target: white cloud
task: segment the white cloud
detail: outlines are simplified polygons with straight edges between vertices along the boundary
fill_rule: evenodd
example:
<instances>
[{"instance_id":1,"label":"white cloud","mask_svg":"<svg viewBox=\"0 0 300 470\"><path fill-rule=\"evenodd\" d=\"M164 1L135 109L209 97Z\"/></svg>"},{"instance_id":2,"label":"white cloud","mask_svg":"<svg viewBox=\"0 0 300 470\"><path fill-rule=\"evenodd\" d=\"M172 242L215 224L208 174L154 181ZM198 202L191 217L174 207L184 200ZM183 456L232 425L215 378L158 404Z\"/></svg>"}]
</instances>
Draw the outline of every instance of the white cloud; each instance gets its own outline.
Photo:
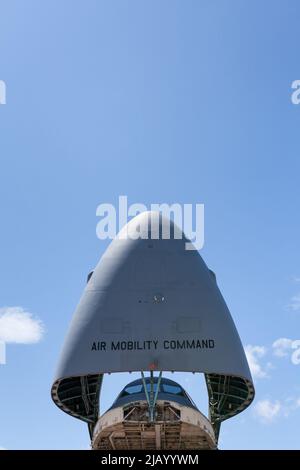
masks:
<instances>
[{"instance_id":1,"label":"white cloud","mask_svg":"<svg viewBox=\"0 0 300 470\"><path fill-rule=\"evenodd\" d=\"M294 350L293 354L292 352L291 360L294 365L299 365L300 363L300 341L299 339L292 342L292 347Z\"/></svg>"},{"instance_id":2,"label":"white cloud","mask_svg":"<svg viewBox=\"0 0 300 470\"><path fill-rule=\"evenodd\" d=\"M272 401L267 399L258 401L254 407L254 413L262 422L266 423L270 423L280 416L286 418L287 418L297 410L300 408L300 397L296 398L292 396L281 401L277 400Z\"/></svg>"},{"instance_id":3,"label":"white cloud","mask_svg":"<svg viewBox=\"0 0 300 470\"><path fill-rule=\"evenodd\" d=\"M5 448L0 446L0 451L3 450L7 450Z\"/></svg>"},{"instance_id":4,"label":"white cloud","mask_svg":"<svg viewBox=\"0 0 300 470\"><path fill-rule=\"evenodd\" d=\"M281 403L277 400L273 402L267 399L265 399L257 402L254 408L254 411L257 417L261 419L262 421L266 423L270 423L274 421L278 416L280 412L282 407Z\"/></svg>"},{"instance_id":5,"label":"white cloud","mask_svg":"<svg viewBox=\"0 0 300 470\"><path fill-rule=\"evenodd\" d=\"M274 341L272 345L273 349L273 354L276 356L280 357L284 357L289 355L292 348L293 340L288 338L278 338L278 339Z\"/></svg>"},{"instance_id":6,"label":"white cloud","mask_svg":"<svg viewBox=\"0 0 300 470\"><path fill-rule=\"evenodd\" d=\"M24 344L37 343L42 339L44 331L44 327L42 323L39 319L34 317L31 313L25 310L21 307L5 307L0 309L0 339L6 343L19 343Z\"/></svg>"},{"instance_id":7,"label":"white cloud","mask_svg":"<svg viewBox=\"0 0 300 470\"><path fill-rule=\"evenodd\" d=\"M300 293L298 293L298 294L292 297L289 304L288 303L288 308L293 311L299 311L300 309Z\"/></svg>"},{"instance_id":8,"label":"white cloud","mask_svg":"<svg viewBox=\"0 0 300 470\"><path fill-rule=\"evenodd\" d=\"M285 357L290 356L291 360L291 362L295 365L299 365L300 363L300 339L294 340L287 338L280 338L275 341L274 341L272 346L273 348L273 354L278 357Z\"/></svg>"},{"instance_id":9,"label":"white cloud","mask_svg":"<svg viewBox=\"0 0 300 470\"><path fill-rule=\"evenodd\" d=\"M283 408L284 416L287 417L292 413L299 408L300 408L300 398L290 397L286 399Z\"/></svg>"},{"instance_id":10,"label":"white cloud","mask_svg":"<svg viewBox=\"0 0 300 470\"><path fill-rule=\"evenodd\" d=\"M266 352L266 348L262 346L256 346L248 345L245 347L245 351L249 366L252 374L254 378L263 378L267 377L267 373L266 371L262 366L259 361L261 358L265 356Z\"/></svg>"}]
</instances>

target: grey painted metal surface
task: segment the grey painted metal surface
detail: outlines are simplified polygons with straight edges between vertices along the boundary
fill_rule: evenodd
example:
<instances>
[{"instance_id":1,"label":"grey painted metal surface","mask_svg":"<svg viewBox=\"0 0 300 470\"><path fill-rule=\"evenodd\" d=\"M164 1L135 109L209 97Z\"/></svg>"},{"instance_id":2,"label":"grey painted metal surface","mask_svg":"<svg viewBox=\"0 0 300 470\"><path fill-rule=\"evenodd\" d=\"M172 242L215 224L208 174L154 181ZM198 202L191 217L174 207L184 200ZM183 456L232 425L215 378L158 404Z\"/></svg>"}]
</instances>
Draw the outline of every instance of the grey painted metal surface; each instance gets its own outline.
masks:
<instances>
[{"instance_id":1,"label":"grey painted metal surface","mask_svg":"<svg viewBox=\"0 0 300 470\"><path fill-rule=\"evenodd\" d=\"M208 390L209 416L217 440L221 422L244 410L254 398L254 387L242 344L229 311L217 285L215 274L209 270L197 250L185 250L188 239L171 223L171 234L177 233L177 238L163 239L160 232L170 221L158 213L144 212L132 220L121 231L117 239L112 242L100 260L93 273L89 274L88 281L72 320L65 341L51 392L54 402L64 411L87 422L91 437L99 416L99 399L104 373L135 371L180 371L204 373ZM151 220L157 228L155 240L151 232ZM142 237L133 240L135 233L143 233ZM178 238L179 231L183 238Z\"/></svg>"},{"instance_id":2,"label":"grey painted metal surface","mask_svg":"<svg viewBox=\"0 0 300 470\"><path fill-rule=\"evenodd\" d=\"M229 311L212 274L197 251L185 250L185 244L188 240L183 235L183 239L115 239L102 257L87 284L73 318L64 345L55 379L92 374L102 374L108 372L137 371L143 370L190 371L239 376L252 382L250 372L241 342ZM139 229L147 234L150 227L150 213L144 212L129 222L129 232ZM160 214L160 226L164 223Z\"/></svg>"}]
</instances>

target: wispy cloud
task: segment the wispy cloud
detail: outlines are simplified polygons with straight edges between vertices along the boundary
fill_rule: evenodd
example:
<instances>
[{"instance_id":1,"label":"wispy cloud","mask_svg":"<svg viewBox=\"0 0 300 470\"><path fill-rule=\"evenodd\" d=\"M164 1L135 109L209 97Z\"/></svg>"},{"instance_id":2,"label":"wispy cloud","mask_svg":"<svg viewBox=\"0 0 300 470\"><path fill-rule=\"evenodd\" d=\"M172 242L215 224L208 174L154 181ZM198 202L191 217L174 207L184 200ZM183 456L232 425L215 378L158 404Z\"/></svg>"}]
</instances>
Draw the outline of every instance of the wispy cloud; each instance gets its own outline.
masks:
<instances>
[{"instance_id":1,"label":"wispy cloud","mask_svg":"<svg viewBox=\"0 0 300 470\"><path fill-rule=\"evenodd\" d=\"M291 310L294 311L299 311L300 309L300 293L298 293L290 299L290 302L287 307Z\"/></svg>"},{"instance_id":2,"label":"wispy cloud","mask_svg":"<svg viewBox=\"0 0 300 470\"><path fill-rule=\"evenodd\" d=\"M300 398L290 397L283 402L282 409L284 417L288 417L291 413L300 408Z\"/></svg>"},{"instance_id":3,"label":"wispy cloud","mask_svg":"<svg viewBox=\"0 0 300 470\"><path fill-rule=\"evenodd\" d=\"M33 316L32 314L21 307L15 306L17 307L6 307L0 308L0 340L6 343L17 343L26 344L37 343L42 339L44 332L44 328L43 324L39 318Z\"/></svg>"},{"instance_id":4,"label":"wispy cloud","mask_svg":"<svg viewBox=\"0 0 300 470\"><path fill-rule=\"evenodd\" d=\"M286 306L286 309L293 311L300 311L300 292L297 292L296 294L291 297L289 302ZM292 276L292 282L296 284L300 284L300 277L298 276Z\"/></svg>"},{"instance_id":5,"label":"wispy cloud","mask_svg":"<svg viewBox=\"0 0 300 470\"><path fill-rule=\"evenodd\" d=\"M288 338L279 338L273 342L272 346L274 355L280 357L285 357L289 355L292 348L293 340Z\"/></svg>"},{"instance_id":6,"label":"wispy cloud","mask_svg":"<svg viewBox=\"0 0 300 470\"><path fill-rule=\"evenodd\" d=\"M300 397L296 398L294 397L290 397L283 400L271 400L267 399L258 401L254 407L254 414L259 420L265 424L269 424L281 417L287 418L297 410L300 408Z\"/></svg>"},{"instance_id":7,"label":"wispy cloud","mask_svg":"<svg viewBox=\"0 0 300 470\"><path fill-rule=\"evenodd\" d=\"M260 363L260 359L262 359L265 355L267 350L264 346L252 345L248 345L246 346L245 347L245 351L249 366L252 374L254 378L263 378L267 377L267 372L265 368ZM269 367L271 367L271 364L269 364Z\"/></svg>"},{"instance_id":8,"label":"wispy cloud","mask_svg":"<svg viewBox=\"0 0 300 470\"><path fill-rule=\"evenodd\" d=\"M273 350L273 354L278 357L285 357L289 356L293 365L300 365L300 340L298 339L294 340L289 338L280 338L276 340L275 340L272 345Z\"/></svg>"},{"instance_id":9,"label":"wispy cloud","mask_svg":"<svg viewBox=\"0 0 300 470\"><path fill-rule=\"evenodd\" d=\"M271 400L265 399L266 400L261 400L257 402L254 408L255 415L263 422L266 423L270 423L274 421L279 415L282 408L281 402L277 400L272 402Z\"/></svg>"}]
</instances>

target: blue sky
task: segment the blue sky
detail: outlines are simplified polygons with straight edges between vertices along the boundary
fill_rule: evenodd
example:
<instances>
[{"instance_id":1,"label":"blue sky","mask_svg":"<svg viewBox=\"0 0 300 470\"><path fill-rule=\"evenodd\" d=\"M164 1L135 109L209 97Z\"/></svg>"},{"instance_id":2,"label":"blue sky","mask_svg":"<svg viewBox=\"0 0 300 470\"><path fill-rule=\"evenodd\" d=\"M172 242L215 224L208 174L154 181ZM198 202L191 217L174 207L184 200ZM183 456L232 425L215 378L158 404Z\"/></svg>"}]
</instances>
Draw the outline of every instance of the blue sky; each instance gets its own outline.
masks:
<instances>
[{"instance_id":1,"label":"blue sky","mask_svg":"<svg viewBox=\"0 0 300 470\"><path fill-rule=\"evenodd\" d=\"M9 449L84 449L89 443L86 425L61 412L51 401L50 388L55 366L68 324L86 282L86 277L109 243L96 238L96 207L103 202L117 204L119 195L126 194L130 203L139 202L149 205L156 202L205 203L205 245L201 253L210 268L216 272L219 286L232 313L244 345L250 345L251 362L255 370L256 400L247 411L223 424L220 445L222 449L299 448L300 390L300 365L292 364L290 342L283 351L271 346L279 338L300 339L300 261L299 182L300 166L299 147L300 107L291 103L291 83L300 77L300 59L298 55L300 3L296 0L205 0L199 1L75 0L0 0L0 79L6 82L8 103L0 106L0 212L1 216L0 249L0 308L23 314L29 325L33 316L44 324L26 341L33 344L7 344L7 365L0 365L0 446ZM206 394L199 376L178 377L197 403L206 411ZM103 391L103 410L110 405L113 397L130 378L118 375L107 378Z\"/></svg>"}]
</instances>

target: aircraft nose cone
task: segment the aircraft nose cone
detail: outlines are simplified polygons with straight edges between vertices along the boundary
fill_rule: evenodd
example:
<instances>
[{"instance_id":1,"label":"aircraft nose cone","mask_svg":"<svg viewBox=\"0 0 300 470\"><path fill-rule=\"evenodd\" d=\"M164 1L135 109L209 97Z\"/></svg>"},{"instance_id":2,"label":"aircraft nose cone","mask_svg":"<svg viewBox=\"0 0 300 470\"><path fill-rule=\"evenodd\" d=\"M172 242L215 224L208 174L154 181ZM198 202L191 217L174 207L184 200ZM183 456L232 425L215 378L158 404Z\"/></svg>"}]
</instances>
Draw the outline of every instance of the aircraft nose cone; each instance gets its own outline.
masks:
<instances>
[{"instance_id":1,"label":"aircraft nose cone","mask_svg":"<svg viewBox=\"0 0 300 470\"><path fill-rule=\"evenodd\" d=\"M230 314L213 276L197 251L185 249L186 238L181 230L170 220L157 212L144 212L130 221L112 242L100 260L86 287L73 319L63 352L59 376L78 375L78 371L89 373L117 372L135 370L149 370L149 364L155 364L159 370L212 371L228 373L250 377L249 370L241 343ZM163 231L170 229L172 235L163 237Z\"/></svg>"},{"instance_id":2,"label":"aircraft nose cone","mask_svg":"<svg viewBox=\"0 0 300 470\"><path fill-rule=\"evenodd\" d=\"M189 242L184 233L181 226L174 223L174 221L161 213L157 211L146 211L141 213L129 221L120 231L116 238L116 242L125 240L130 243L130 241L140 242L140 246L146 247L146 241L149 241L149 246L159 240L164 241L162 240L177 241L176 245L169 243L169 248L179 249L179 240L181 245L184 249L186 242Z\"/></svg>"},{"instance_id":3,"label":"aircraft nose cone","mask_svg":"<svg viewBox=\"0 0 300 470\"><path fill-rule=\"evenodd\" d=\"M144 212L131 220L111 243L103 255L89 279L73 317L64 345L52 391L53 400L64 410L75 416L83 418L87 416L86 399L78 412L77 387L86 398L87 388L94 381L98 381L104 373L154 370L164 371L203 372L208 378L212 395L222 385L225 394L228 376L233 379L232 394L237 387L241 397L234 403L230 403L228 414L234 414L250 404L254 395L251 376L243 347L227 306L218 288L215 277L207 267L197 250L186 249L187 239L179 226L157 212ZM228 417L224 410L223 419Z\"/></svg>"}]
</instances>

